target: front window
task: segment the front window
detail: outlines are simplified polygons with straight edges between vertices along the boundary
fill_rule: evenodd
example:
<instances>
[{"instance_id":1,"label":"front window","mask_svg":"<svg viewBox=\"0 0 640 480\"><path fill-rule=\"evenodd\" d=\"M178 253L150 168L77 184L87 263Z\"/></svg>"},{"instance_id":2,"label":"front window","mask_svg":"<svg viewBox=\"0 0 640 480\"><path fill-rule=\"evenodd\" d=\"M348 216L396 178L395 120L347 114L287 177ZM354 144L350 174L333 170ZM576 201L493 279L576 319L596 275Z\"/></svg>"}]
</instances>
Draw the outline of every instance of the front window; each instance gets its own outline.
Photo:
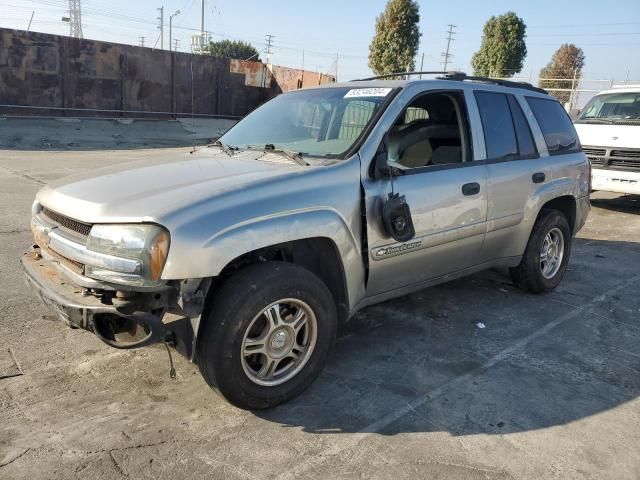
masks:
<instances>
[{"instance_id":1,"label":"front window","mask_svg":"<svg viewBox=\"0 0 640 480\"><path fill-rule=\"evenodd\" d=\"M391 88L354 88L324 88L298 91L284 94L268 102L251 113L225 134L220 141L232 148L243 149L268 145L298 153L304 156L335 158L343 158L359 138L392 92Z\"/></svg>"},{"instance_id":2,"label":"front window","mask_svg":"<svg viewBox=\"0 0 640 480\"><path fill-rule=\"evenodd\" d=\"M591 99L585 107L575 123L625 123L640 124L640 92L623 92L617 93L598 95Z\"/></svg>"}]
</instances>

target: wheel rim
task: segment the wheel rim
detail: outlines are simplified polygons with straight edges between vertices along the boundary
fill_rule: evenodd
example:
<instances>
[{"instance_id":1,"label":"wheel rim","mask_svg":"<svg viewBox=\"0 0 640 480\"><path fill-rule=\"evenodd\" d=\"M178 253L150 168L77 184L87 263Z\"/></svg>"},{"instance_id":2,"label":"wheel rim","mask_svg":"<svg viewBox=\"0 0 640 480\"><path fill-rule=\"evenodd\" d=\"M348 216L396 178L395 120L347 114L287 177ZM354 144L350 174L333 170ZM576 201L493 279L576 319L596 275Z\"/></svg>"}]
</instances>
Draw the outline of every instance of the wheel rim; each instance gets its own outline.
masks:
<instances>
[{"instance_id":1,"label":"wheel rim","mask_svg":"<svg viewBox=\"0 0 640 480\"><path fill-rule=\"evenodd\" d=\"M275 386L286 382L299 373L312 355L317 339L317 321L313 311L304 301L288 298L274 302L266 307L254 318L245 332L241 346L242 367L250 380L259 385L268 386Z\"/></svg>"},{"instance_id":2,"label":"wheel rim","mask_svg":"<svg viewBox=\"0 0 640 480\"><path fill-rule=\"evenodd\" d=\"M557 274L560 269L564 255L564 236L562 232L559 228L552 228L547 234L544 239L540 254L540 267L543 278L550 279Z\"/></svg>"}]
</instances>

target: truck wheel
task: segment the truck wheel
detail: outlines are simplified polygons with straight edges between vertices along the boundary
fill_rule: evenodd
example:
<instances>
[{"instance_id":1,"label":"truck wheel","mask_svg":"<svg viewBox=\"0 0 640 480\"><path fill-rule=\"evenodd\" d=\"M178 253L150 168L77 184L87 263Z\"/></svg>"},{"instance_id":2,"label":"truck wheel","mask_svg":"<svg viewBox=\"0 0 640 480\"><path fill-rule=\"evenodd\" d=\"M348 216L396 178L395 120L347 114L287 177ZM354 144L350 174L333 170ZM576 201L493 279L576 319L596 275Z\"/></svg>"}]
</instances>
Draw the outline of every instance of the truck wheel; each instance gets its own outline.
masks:
<instances>
[{"instance_id":1,"label":"truck wheel","mask_svg":"<svg viewBox=\"0 0 640 480\"><path fill-rule=\"evenodd\" d=\"M206 313L198 338L198 365L205 380L231 403L243 409L261 409L271 407L296 397L314 381L324 367L336 336L337 318L335 302L328 288L316 275L301 267L283 262L266 262L247 267L234 275L216 292Z\"/></svg>"},{"instance_id":2,"label":"truck wheel","mask_svg":"<svg viewBox=\"0 0 640 480\"><path fill-rule=\"evenodd\" d=\"M571 231L566 217L560 212L556 210L543 210L535 223L524 254L519 266L509 269L513 281L517 286L531 293L540 293L552 291L561 281L565 273L569 259L571 247Z\"/></svg>"}]
</instances>

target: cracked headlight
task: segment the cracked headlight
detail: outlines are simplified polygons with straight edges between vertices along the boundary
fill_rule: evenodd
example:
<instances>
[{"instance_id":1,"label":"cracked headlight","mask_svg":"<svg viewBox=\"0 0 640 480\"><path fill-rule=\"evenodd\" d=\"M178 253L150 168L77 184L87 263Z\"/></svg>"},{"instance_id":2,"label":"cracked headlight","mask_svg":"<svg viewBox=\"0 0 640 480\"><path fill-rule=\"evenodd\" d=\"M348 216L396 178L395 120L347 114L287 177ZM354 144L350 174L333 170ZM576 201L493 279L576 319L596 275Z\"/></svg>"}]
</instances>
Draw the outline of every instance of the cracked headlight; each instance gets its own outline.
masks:
<instances>
[{"instance_id":1,"label":"cracked headlight","mask_svg":"<svg viewBox=\"0 0 640 480\"><path fill-rule=\"evenodd\" d=\"M106 255L114 259L106 264L86 264L85 269L85 275L92 278L120 284L147 286L156 284L159 280L169 251L170 237L168 231L162 227L152 224L119 225L99 224L93 226L89 235L86 245L88 251Z\"/></svg>"}]
</instances>

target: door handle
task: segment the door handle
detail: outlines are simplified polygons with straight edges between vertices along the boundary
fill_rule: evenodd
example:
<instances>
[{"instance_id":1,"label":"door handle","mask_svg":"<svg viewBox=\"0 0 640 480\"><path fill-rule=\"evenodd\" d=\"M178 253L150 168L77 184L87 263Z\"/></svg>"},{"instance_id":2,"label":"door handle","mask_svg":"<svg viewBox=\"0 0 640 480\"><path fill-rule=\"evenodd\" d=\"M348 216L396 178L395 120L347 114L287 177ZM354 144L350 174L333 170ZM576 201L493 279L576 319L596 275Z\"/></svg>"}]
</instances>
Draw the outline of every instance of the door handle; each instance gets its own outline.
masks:
<instances>
[{"instance_id":1,"label":"door handle","mask_svg":"<svg viewBox=\"0 0 640 480\"><path fill-rule=\"evenodd\" d=\"M532 175L532 179L533 183L542 183L544 182L546 178L545 173L541 172L537 172Z\"/></svg>"},{"instance_id":2,"label":"door handle","mask_svg":"<svg viewBox=\"0 0 640 480\"><path fill-rule=\"evenodd\" d=\"M473 183L468 183L463 185L462 187L462 191L463 195L468 196L475 195L479 193L480 191L480 184L476 182L471 182Z\"/></svg>"}]
</instances>

